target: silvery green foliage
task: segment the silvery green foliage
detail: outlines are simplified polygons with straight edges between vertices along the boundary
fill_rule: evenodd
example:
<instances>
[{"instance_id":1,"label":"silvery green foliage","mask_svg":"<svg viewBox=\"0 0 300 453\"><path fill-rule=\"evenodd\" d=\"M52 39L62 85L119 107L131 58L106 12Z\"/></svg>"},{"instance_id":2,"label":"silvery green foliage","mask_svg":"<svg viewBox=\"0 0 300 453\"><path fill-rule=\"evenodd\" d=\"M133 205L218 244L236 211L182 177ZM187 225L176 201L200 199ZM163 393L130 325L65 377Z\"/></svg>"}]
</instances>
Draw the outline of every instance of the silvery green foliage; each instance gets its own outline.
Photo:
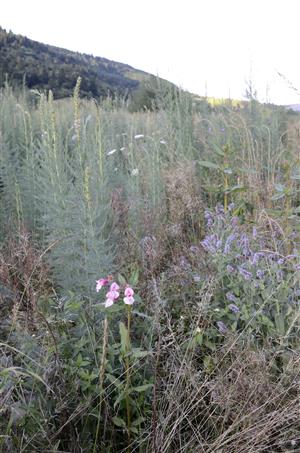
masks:
<instances>
[{"instance_id":1,"label":"silvery green foliage","mask_svg":"<svg viewBox=\"0 0 300 453\"><path fill-rule=\"evenodd\" d=\"M57 282L64 292L70 291L89 296L93 294L94 283L99 273L106 273L112 270L113 251L109 243L109 229L111 218L109 203L107 181L100 142L97 143L98 137L92 134L88 129L88 122L93 120L82 115L74 119L70 118L69 131L60 130L59 122L51 98L47 101L42 98L40 108L48 117L48 121L44 123L45 129L42 134L39 151L39 165L37 171L37 179L40 192L38 196L39 209L41 214L41 223L40 228L45 246L50 248L48 256L49 262Z\"/></svg>"},{"instance_id":2,"label":"silvery green foliage","mask_svg":"<svg viewBox=\"0 0 300 453\"><path fill-rule=\"evenodd\" d=\"M72 291L85 295L92 295L95 280L100 273L111 271L114 254L109 240L112 215L109 206L109 196L107 171L102 153L102 141L97 118L97 109L92 110L94 118L79 110L75 118L75 109L70 102L62 105L53 101L52 95L36 94L35 107L29 104L25 96L16 98L10 90L1 91L0 155L1 179L3 187L1 195L1 229L23 226L40 240L56 281L63 293ZM90 123L94 126L89 129Z\"/></svg>"}]
</instances>

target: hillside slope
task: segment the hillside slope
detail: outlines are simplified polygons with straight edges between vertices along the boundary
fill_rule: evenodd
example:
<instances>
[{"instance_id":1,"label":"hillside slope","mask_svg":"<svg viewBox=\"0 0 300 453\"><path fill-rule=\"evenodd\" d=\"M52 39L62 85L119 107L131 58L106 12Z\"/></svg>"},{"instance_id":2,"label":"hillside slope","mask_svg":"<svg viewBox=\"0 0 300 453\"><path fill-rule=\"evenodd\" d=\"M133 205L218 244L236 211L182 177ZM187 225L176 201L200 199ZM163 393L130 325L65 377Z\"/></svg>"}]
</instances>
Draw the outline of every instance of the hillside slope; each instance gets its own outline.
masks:
<instances>
[{"instance_id":1,"label":"hillside slope","mask_svg":"<svg viewBox=\"0 0 300 453\"><path fill-rule=\"evenodd\" d=\"M125 95L137 89L141 81L154 77L145 72L135 69L128 65L116 62L103 58L75 52L41 43L11 32L7 32L0 27L0 87L7 80L14 85L22 84L25 76L26 84L29 88L44 89L52 89L55 98L61 98L71 95L78 77L82 76L81 96L96 97L119 94Z\"/></svg>"}]
</instances>

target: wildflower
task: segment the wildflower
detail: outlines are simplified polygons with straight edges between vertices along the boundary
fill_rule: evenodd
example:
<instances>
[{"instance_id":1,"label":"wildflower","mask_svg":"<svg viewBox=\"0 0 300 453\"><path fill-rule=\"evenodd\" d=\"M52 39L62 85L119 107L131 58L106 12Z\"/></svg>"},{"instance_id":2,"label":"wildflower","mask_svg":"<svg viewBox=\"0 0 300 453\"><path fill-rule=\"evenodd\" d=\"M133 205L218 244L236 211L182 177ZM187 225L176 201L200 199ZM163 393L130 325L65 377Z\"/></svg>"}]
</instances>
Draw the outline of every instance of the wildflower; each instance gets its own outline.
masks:
<instances>
[{"instance_id":1,"label":"wildflower","mask_svg":"<svg viewBox=\"0 0 300 453\"><path fill-rule=\"evenodd\" d=\"M134 291L131 287L127 286L125 289L124 293L126 297L132 297L134 295Z\"/></svg>"},{"instance_id":2,"label":"wildflower","mask_svg":"<svg viewBox=\"0 0 300 453\"><path fill-rule=\"evenodd\" d=\"M207 227L211 227L213 224L214 223L212 214L208 211L205 211L204 216L205 219L207 224Z\"/></svg>"},{"instance_id":3,"label":"wildflower","mask_svg":"<svg viewBox=\"0 0 300 453\"><path fill-rule=\"evenodd\" d=\"M132 296L128 296L123 299L125 304L130 305L132 305L134 302L134 298Z\"/></svg>"},{"instance_id":4,"label":"wildflower","mask_svg":"<svg viewBox=\"0 0 300 453\"><path fill-rule=\"evenodd\" d=\"M285 260L282 258L281 258L277 260L277 264L280 265L284 264Z\"/></svg>"},{"instance_id":5,"label":"wildflower","mask_svg":"<svg viewBox=\"0 0 300 453\"><path fill-rule=\"evenodd\" d=\"M113 282L110 287L110 291L119 291L120 287L119 286L116 282Z\"/></svg>"},{"instance_id":6,"label":"wildflower","mask_svg":"<svg viewBox=\"0 0 300 453\"><path fill-rule=\"evenodd\" d=\"M230 247L232 242L235 240L236 236L235 234L230 234L232 235L229 235L225 243L224 249L224 253L227 254L230 252Z\"/></svg>"},{"instance_id":7,"label":"wildflower","mask_svg":"<svg viewBox=\"0 0 300 453\"><path fill-rule=\"evenodd\" d=\"M228 273L233 273L235 270L233 266L229 264L226 268Z\"/></svg>"},{"instance_id":8,"label":"wildflower","mask_svg":"<svg viewBox=\"0 0 300 453\"><path fill-rule=\"evenodd\" d=\"M246 280L251 280L252 276L252 274L243 268L241 267L239 267L239 272L243 277Z\"/></svg>"},{"instance_id":9,"label":"wildflower","mask_svg":"<svg viewBox=\"0 0 300 453\"><path fill-rule=\"evenodd\" d=\"M229 304L228 307L233 313L239 313L240 309L234 304Z\"/></svg>"},{"instance_id":10,"label":"wildflower","mask_svg":"<svg viewBox=\"0 0 300 453\"><path fill-rule=\"evenodd\" d=\"M231 211L235 208L235 203L231 202L228 206L228 210Z\"/></svg>"},{"instance_id":11,"label":"wildflower","mask_svg":"<svg viewBox=\"0 0 300 453\"><path fill-rule=\"evenodd\" d=\"M213 254L215 254L222 244L223 243L219 240L217 235L215 234L207 236L206 237L202 242L201 240L201 244L205 250Z\"/></svg>"},{"instance_id":12,"label":"wildflower","mask_svg":"<svg viewBox=\"0 0 300 453\"><path fill-rule=\"evenodd\" d=\"M257 278L261 279L261 277L262 279L264 275L264 271L259 269L260 270L257 270L256 274Z\"/></svg>"},{"instance_id":13,"label":"wildflower","mask_svg":"<svg viewBox=\"0 0 300 453\"><path fill-rule=\"evenodd\" d=\"M160 142L160 144L166 145L167 143L165 140L161 139Z\"/></svg>"},{"instance_id":14,"label":"wildflower","mask_svg":"<svg viewBox=\"0 0 300 453\"><path fill-rule=\"evenodd\" d=\"M239 218L237 216L233 216L231 220L231 225L233 226L237 226L239 222Z\"/></svg>"},{"instance_id":15,"label":"wildflower","mask_svg":"<svg viewBox=\"0 0 300 453\"><path fill-rule=\"evenodd\" d=\"M257 237L257 228L255 227L253 227L252 234L253 239L256 239Z\"/></svg>"},{"instance_id":16,"label":"wildflower","mask_svg":"<svg viewBox=\"0 0 300 453\"><path fill-rule=\"evenodd\" d=\"M114 303L114 299L111 299L107 298L105 302L105 308L107 308L113 305Z\"/></svg>"},{"instance_id":17,"label":"wildflower","mask_svg":"<svg viewBox=\"0 0 300 453\"><path fill-rule=\"evenodd\" d=\"M197 283L201 281L201 276L196 274L196 275L193 276L193 279L195 283Z\"/></svg>"},{"instance_id":18,"label":"wildflower","mask_svg":"<svg viewBox=\"0 0 300 453\"><path fill-rule=\"evenodd\" d=\"M142 138L144 138L144 135L142 134L138 134L134 136L134 140L135 138L136 140Z\"/></svg>"},{"instance_id":19,"label":"wildflower","mask_svg":"<svg viewBox=\"0 0 300 453\"><path fill-rule=\"evenodd\" d=\"M117 299L118 298L120 294L119 292L114 290L110 290L106 295L107 299L112 299L113 301Z\"/></svg>"},{"instance_id":20,"label":"wildflower","mask_svg":"<svg viewBox=\"0 0 300 453\"><path fill-rule=\"evenodd\" d=\"M199 249L198 246L193 245L189 247L191 248L189 249L190 251L191 252L196 254L199 253Z\"/></svg>"},{"instance_id":21,"label":"wildflower","mask_svg":"<svg viewBox=\"0 0 300 453\"><path fill-rule=\"evenodd\" d=\"M107 156L114 154L117 150L115 149L113 149L107 152Z\"/></svg>"},{"instance_id":22,"label":"wildflower","mask_svg":"<svg viewBox=\"0 0 300 453\"><path fill-rule=\"evenodd\" d=\"M219 321L216 323L218 328L219 332L223 334L227 332L227 330L228 330L226 325L223 323L225 322Z\"/></svg>"},{"instance_id":23,"label":"wildflower","mask_svg":"<svg viewBox=\"0 0 300 453\"><path fill-rule=\"evenodd\" d=\"M252 265L256 266L258 263L261 256L261 254L259 253L254 253L251 258L250 261Z\"/></svg>"},{"instance_id":24,"label":"wildflower","mask_svg":"<svg viewBox=\"0 0 300 453\"><path fill-rule=\"evenodd\" d=\"M245 234L243 234L240 239L239 244L241 246L243 255L245 256L249 256L250 253L249 242L248 236Z\"/></svg>"},{"instance_id":25,"label":"wildflower","mask_svg":"<svg viewBox=\"0 0 300 453\"><path fill-rule=\"evenodd\" d=\"M228 292L227 294L226 292L226 296L227 300L232 302L236 302L237 300L236 296L232 293Z\"/></svg>"},{"instance_id":26,"label":"wildflower","mask_svg":"<svg viewBox=\"0 0 300 453\"><path fill-rule=\"evenodd\" d=\"M131 173L132 176L136 176L140 173L139 172L138 168L136 168L132 170Z\"/></svg>"},{"instance_id":27,"label":"wildflower","mask_svg":"<svg viewBox=\"0 0 300 453\"><path fill-rule=\"evenodd\" d=\"M219 249L222 247L222 240L218 240L216 243L216 248Z\"/></svg>"},{"instance_id":28,"label":"wildflower","mask_svg":"<svg viewBox=\"0 0 300 453\"><path fill-rule=\"evenodd\" d=\"M221 215L224 214L224 207L220 204L219 204L215 207L215 211L217 215Z\"/></svg>"},{"instance_id":29,"label":"wildflower","mask_svg":"<svg viewBox=\"0 0 300 453\"><path fill-rule=\"evenodd\" d=\"M109 281L107 278L102 278L96 281L96 292L99 292L103 286L107 285Z\"/></svg>"},{"instance_id":30,"label":"wildflower","mask_svg":"<svg viewBox=\"0 0 300 453\"><path fill-rule=\"evenodd\" d=\"M114 304L115 300L117 300L120 294L119 293L119 285L115 282L113 282L110 287L110 289L106 296L105 306L106 308L111 306Z\"/></svg>"}]
</instances>

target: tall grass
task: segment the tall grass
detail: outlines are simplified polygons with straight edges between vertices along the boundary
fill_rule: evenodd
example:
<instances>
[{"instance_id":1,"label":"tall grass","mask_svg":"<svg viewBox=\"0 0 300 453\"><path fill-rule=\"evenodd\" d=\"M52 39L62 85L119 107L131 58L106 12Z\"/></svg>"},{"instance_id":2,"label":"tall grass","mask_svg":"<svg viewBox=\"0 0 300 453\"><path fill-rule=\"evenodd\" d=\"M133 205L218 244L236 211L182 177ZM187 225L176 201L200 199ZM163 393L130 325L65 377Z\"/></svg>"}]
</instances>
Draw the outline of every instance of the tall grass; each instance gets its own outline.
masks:
<instances>
[{"instance_id":1,"label":"tall grass","mask_svg":"<svg viewBox=\"0 0 300 453\"><path fill-rule=\"evenodd\" d=\"M130 112L126 103L110 99L99 102L81 99L79 79L72 99L54 101L52 93L13 91L8 85L0 91L0 315L1 324L0 395L1 403L0 444L3 451L112 452L130 451L151 452L281 452L299 448L299 310L299 155L297 131L298 118L279 108L259 105L255 100L239 107L229 104L209 108L181 91L171 90L157 98L155 111ZM105 291L97 295L94 281L109 274L125 284L131 282L139 296L131 314L130 341L126 329L127 313L121 302L108 309L104 309ZM234 300L235 312L230 309L228 297Z\"/></svg>"}]
</instances>

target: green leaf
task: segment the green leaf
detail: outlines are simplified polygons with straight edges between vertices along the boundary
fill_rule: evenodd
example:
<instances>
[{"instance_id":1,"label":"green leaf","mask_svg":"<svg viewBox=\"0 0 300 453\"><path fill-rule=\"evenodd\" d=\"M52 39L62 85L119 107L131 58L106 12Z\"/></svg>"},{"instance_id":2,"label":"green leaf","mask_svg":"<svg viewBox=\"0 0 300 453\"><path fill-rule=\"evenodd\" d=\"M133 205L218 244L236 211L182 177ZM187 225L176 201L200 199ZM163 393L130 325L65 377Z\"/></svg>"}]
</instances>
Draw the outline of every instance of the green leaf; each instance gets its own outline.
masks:
<instances>
[{"instance_id":1,"label":"green leaf","mask_svg":"<svg viewBox=\"0 0 300 453\"><path fill-rule=\"evenodd\" d=\"M133 349L132 354L133 357L136 358L142 358L147 356L151 353L147 351L143 351L138 349Z\"/></svg>"},{"instance_id":2,"label":"green leaf","mask_svg":"<svg viewBox=\"0 0 300 453\"><path fill-rule=\"evenodd\" d=\"M118 276L118 280L121 285L125 285L127 283L125 278L124 277L124 276L119 273Z\"/></svg>"},{"instance_id":3,"label":"green leaf","mask_svg":"<svg viewBox=\"0 0 300 453\"><path fill-rule=\"evenodd\" d=\"M144 392L149 389L153 387L153 384L145 384L140 386L134 387L130 390L138 392L141 393L139 392Z\"/></svg>"},{"instance_id":4,"label":"green leaf","mask_svg":"<svg viewBox=\"0 0 300 453\"><path fill-rule=\"evenodd\" d=\"M285 194L283 193L279 193L271 197L271 200L274 201L281 199L285 197Z\"/></svg>"},{"instance_id":5,"label":"green leaf","mask_svg":"<svg viewBox=\"0 0 300 453\"><path fill-rule=\"evenodd\" d=\"M212 162L208 161L198 161L198 164L203 167L207 168L220 170L219 166L216 164Z\"/></svg>"},{"instance_id":6,"label":"green leaf","mask_svg":"<svg viewBox=\"0 0 300 453\"><path fill-rule=\"evenodd\" d=\"M132 286L136 286L138 282L139 276L139 270L137 269L134 271L133 272L130 277L130 283Z\"/></svg>"},{"instance_id":7,"label":"green leaf","mask_svg":"<svg viewBox=\"0 0 300 453\"><path fill-rule=\"evenodd\" d=\"M111 374L108 373L105 375L106 377L111 383L112 384L119 388L122 387L122 382L117 378Z\"/></svg>"},{"instance_id":8,"label":"green leaf","mask_svg":"<svg viewBox=\"0 0 300 453\"><path fill-rule=\"evenodd\" d=\"M111 418L113 419L112 420L115 425L119 427L126 428L126 422L122 419L119 417L115 416Z\"/></svg>"},{"instance_id":9,"label":"green leaf","mask_svg":"<svg viewBox=\"0 0 300 453\"><path fill-rule=\"evenodd\" d=\"M234 193L243 192L247 190L247 187L239 185L235 185L237 186L234 186L230 188L228 188L227 192L230 193Z\"/></svg>"},{"instance_id":10,"label":"green leaf","mask_svg":"<svg viewBox=\"0 0 300 453\"><path fill-rule=\"evenodd\" d=\"M132 422L132 426L137 426L144 422L145 418L141 416L139 417L135 420Z\"/></svg>"},{"instance_id":11,"label":"green leaf","mask_svg":"<svg viewBox=\"0 0 300 453\"><path fill-rule=\"evenodd\" d=\"M278 332L281 336L284 336L285 332L285 321L283 315L279 314L276 314L275 317L275 322L276 328Z\"/></svg>"},{"instance_id":12,"label":"green leaf","mask_svg":"<svg viewBox=\"0 0 300 453\"><path fill-rule=\"evenodd\" d=\"M117 406L118 406L121 401L125 400L126 396L127 394L128 396L128 392L122 391L119 395L114 403L114 408L115 410Z\"/></svg>"},{"instance_id":13,"label":"green leaf","mask_svg":"<svg viewBox=\"0 0 300 453\"><path fill-rule=\"evenodd\" d=\"M121 342L121 350L123 354L126 354L130 349L130 340L128 331L124 323L122 322L119 323L119 327Z\"/></svg>"},{"instance_id":14,"label":"green leaf","mask_svg":"<svg viewBox=\"0 0 300 453\"><path fill-rule=\"evenodd\" d=\"M212 145L214 152L215 152L220 156L224 157L225 155L224 151L216 144L214 142Z\"/></svg>"}]
</instances>

